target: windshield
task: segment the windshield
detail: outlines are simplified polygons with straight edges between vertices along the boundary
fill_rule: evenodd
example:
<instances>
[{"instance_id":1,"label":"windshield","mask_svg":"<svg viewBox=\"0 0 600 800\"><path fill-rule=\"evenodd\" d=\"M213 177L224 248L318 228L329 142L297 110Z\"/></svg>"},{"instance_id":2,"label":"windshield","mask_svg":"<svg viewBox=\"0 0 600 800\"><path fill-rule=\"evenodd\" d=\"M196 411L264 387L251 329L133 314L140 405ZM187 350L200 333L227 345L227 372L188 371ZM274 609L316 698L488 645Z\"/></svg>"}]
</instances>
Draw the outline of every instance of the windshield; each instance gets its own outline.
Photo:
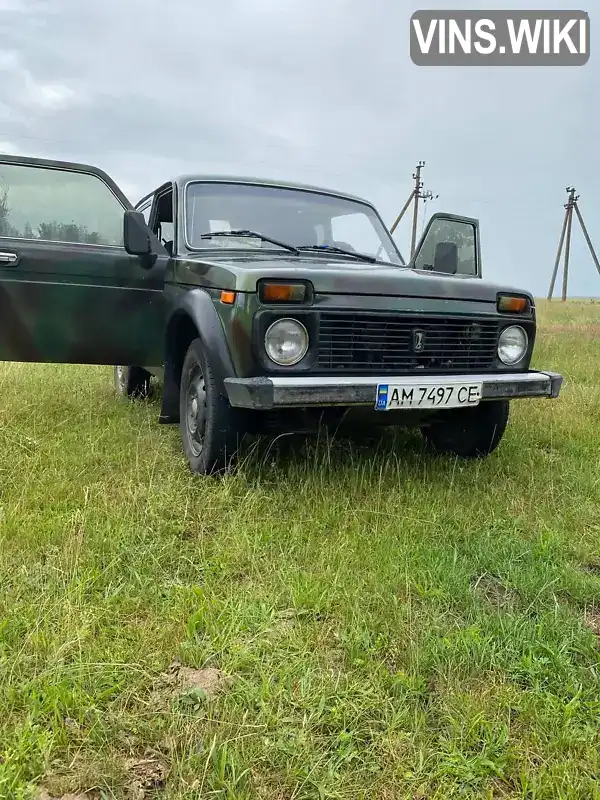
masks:
<instances>
[{"instance_id":1,"label":"windshield","mask_svg":"<svg viewBox=\"0 0 600 800\"><path fill-rule=\"evenodd\" d=\"M187 186L185 210L185 227L188 246L194 249L212 249L219 248L269 251L282 251L281 247L257 237L245 236L205 236L213 232L246 231L258 233L294 247L333 247L374 257L383 262L402 265L402 260L383 224L372 208L361 202L305 190L246 184L195 182ZM325 251L328 258L345 256L331 251ZM312 254L319 251L306 250Z\"/></svg>"}]
</instances>

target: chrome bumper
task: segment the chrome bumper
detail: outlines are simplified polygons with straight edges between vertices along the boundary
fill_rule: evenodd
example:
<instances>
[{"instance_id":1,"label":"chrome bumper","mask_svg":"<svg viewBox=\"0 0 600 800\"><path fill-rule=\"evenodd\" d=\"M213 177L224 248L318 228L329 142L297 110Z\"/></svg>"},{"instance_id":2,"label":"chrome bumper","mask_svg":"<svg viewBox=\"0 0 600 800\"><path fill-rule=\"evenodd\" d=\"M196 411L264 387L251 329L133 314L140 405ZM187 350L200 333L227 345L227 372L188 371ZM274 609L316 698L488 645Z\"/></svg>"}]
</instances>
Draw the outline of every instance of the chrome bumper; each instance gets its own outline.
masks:
<instances>
[{"instance_id":1,"label":"chrome bumper","mask_svg":"<svg viewBox=\"0 0 600 800\"><path fill-rule=\"evenodd\" d=\"M463 380L467 383L479 382L483 384L482 399L554 398L558 397L563 380L559 373L531 371L526 373L472 375L424 376L346 377L315 377L305 376L241 378L225 378L224 385L231 406L260 410L289 407L348 405L357 406L371 406L375 408L377 385L399 383L410 386L418 386L438 377L443 381L445 376L454 382Z\"/></svg>"}]
</instances>

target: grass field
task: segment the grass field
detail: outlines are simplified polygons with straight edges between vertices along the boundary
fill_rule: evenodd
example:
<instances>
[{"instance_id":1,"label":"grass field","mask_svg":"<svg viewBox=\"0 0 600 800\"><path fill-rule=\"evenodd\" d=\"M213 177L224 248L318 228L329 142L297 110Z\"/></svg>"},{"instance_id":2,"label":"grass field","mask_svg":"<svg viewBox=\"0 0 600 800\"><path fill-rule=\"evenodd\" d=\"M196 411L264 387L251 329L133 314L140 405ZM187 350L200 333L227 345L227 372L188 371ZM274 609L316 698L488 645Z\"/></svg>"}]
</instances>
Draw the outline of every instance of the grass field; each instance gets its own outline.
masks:
<instances>
[{"instance_id":1,"label":"grass field","mask_svg":"<svg viewBox=\"0 0 600 800\"><path fill-rule=\"evenodd\" d=\"M265 451L251 456L238 473L220 480L191 477L181 454L177 427L157 426L157 402L123 403L113 397L111 369L3 364L0 370L0 798L64 796L188 799L417 798L600 798L600 303L541 304L536 366L563 372L566 383L559 401L521 401L512 405L512 421L500 450L485 462L464 465L425 455L418 434L398 434L369 449L345 441L299 444L292 457Z\"/></svg>"}]
</instances>

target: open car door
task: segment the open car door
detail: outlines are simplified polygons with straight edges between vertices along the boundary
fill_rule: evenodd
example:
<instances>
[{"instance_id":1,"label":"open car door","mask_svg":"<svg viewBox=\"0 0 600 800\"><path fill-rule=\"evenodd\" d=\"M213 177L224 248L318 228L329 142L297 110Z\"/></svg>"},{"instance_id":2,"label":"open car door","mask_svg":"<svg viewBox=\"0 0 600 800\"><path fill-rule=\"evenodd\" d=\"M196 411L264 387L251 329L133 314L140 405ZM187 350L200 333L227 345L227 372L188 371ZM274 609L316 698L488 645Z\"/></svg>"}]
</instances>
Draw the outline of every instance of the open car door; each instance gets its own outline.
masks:
<instances>
[{"instance_id":1,"label":"open car door","mask_svg":"<svg viewBox=\"0 0 600 800\"><path fill-rule=\"evenodd\" d=\"M162 365L166 308L163 287L169 255L157 238L148 229L149 245L147 255L132 255L124 248L124 217L134 208L115 183L103 171L93 167L74 163L0 155L0 360L16 361L121 365Z\"/></svg>"},{"instance_id":2,"label":"open car door","mask_svg":"<svg viewBox=\"0 0 600 800\"><path fill-rule=\"evenodd\" d=\"M408 266L416 269L430 271L437 273L465 277L481 277L481 257L479 223L478 219L439 212L432 215L417 246Z\"/></svg>"}]
</instances>

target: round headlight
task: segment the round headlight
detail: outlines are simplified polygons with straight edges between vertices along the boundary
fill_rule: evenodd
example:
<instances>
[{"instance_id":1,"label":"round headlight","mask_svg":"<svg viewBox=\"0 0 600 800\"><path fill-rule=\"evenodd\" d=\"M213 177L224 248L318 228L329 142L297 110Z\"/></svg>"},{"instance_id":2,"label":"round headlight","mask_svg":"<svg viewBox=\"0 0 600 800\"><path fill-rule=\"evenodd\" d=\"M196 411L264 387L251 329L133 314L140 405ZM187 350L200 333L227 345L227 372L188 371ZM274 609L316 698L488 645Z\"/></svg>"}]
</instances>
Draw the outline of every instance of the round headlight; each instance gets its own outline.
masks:
<instances>
[{"instance_id":1,"label":"round headlight","mask_svg":"<svg viewBox=\"0 0 600 800\"><path fill-rule=\"evenodd\" d=\"M501 332L498 343L498 358L506 365L513 365L521 361L527 352L528 344L528 337L526 332L521 326L509 326Z\"/></svg>"},{"instance_id":2,"label":"round headlight","mask_svg":"<svg viewBox=\"0 0 600 800\"><path fill-rule=\"evenodd\" d=\"M283 366L291 366L297 364L306 355L309 344L309 338L308 333L304 325L296 319L284 318L272 323L265 334L265 349L268 356L274 363Z\"/></svg>"}]
</instances>

